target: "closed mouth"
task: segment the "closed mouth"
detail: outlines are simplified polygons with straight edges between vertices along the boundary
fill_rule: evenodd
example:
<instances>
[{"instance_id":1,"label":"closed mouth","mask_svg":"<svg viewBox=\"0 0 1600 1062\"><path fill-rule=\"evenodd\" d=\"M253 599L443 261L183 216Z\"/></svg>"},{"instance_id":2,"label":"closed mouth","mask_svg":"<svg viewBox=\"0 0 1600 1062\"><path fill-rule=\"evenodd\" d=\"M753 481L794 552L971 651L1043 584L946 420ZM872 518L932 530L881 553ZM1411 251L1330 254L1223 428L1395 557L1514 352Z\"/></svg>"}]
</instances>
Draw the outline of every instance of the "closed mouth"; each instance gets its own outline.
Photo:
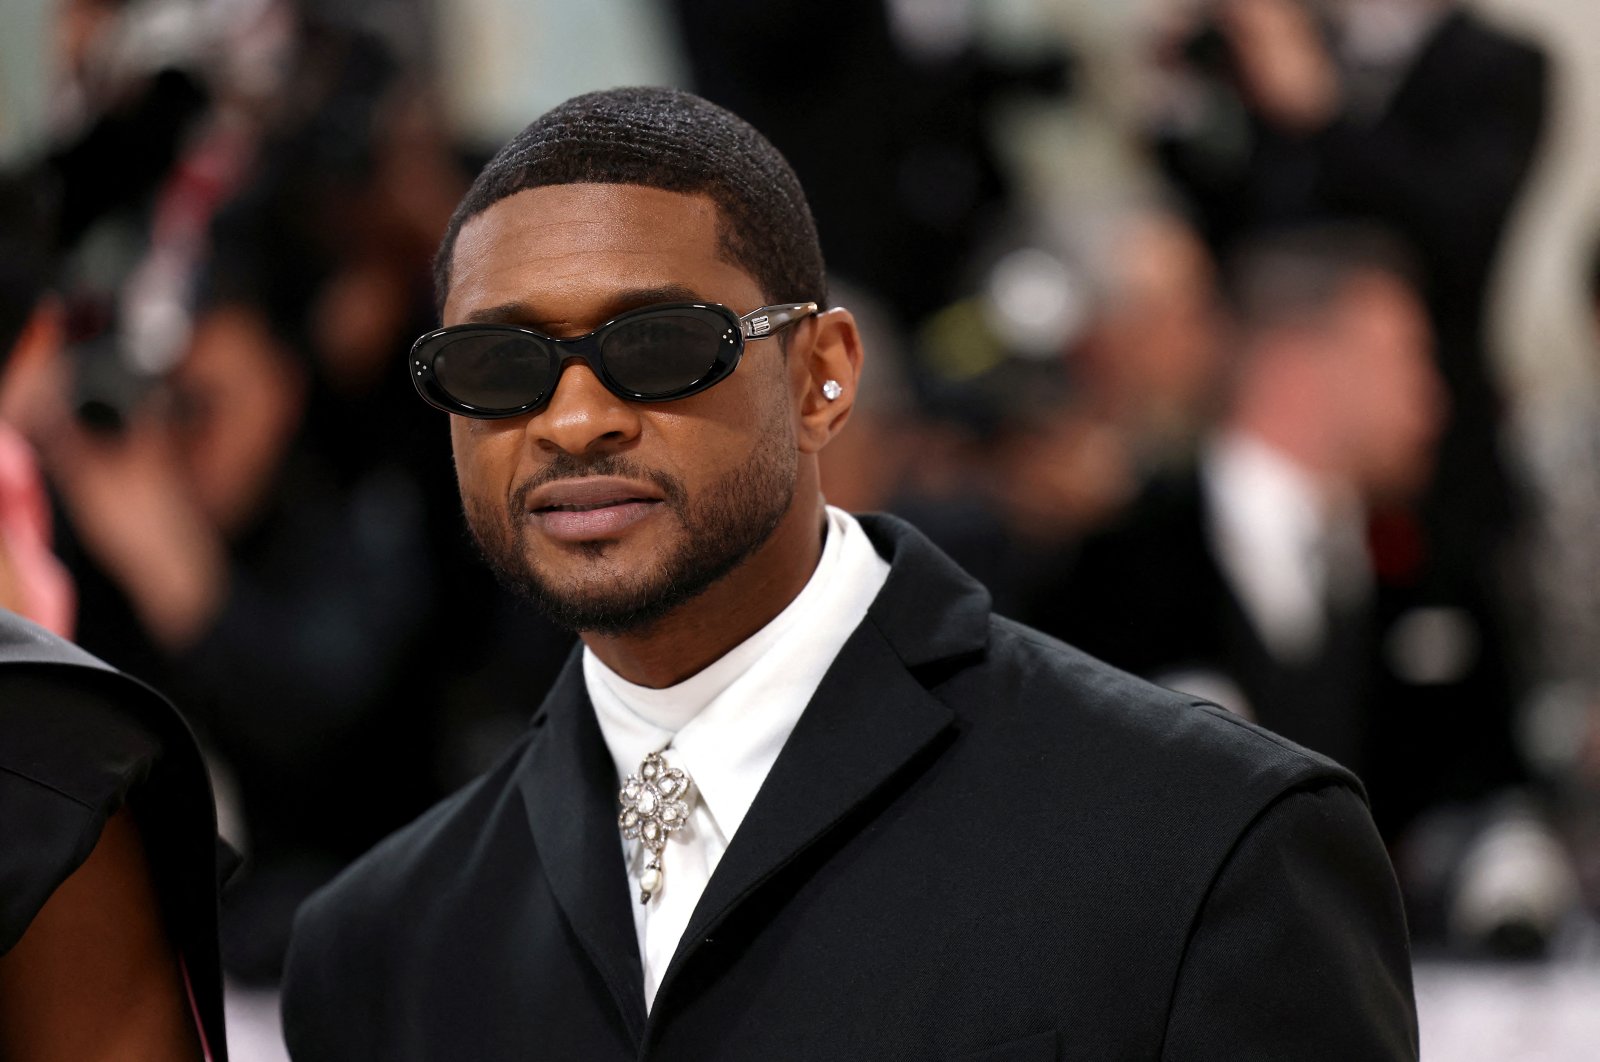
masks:
<instances>
[{"instance_id":1,"label":"closed mouth","mask_svg":"<svg viewBox=\"0 0 1600 1062\"><path fill-rule=\"evenodd\" d=\"M559 503L537 507L534 512L585 512L627 504L652 504L660 502L659 498L633 497L629 496L588 503Z\"/></svg>"},{"instance_id":2,"label":"closed mouth","mask_svg":"<svg viewBox=\"0 0 1600 1062\"><path fill-rule=\"evenodd\" d=\"M615 477L591 477L558 480L545 484L534 490L525 503L530 513L578 513L633 504L654 504L663 500L659 490L647 483Z\"/></svg>"},{"instance_id":3,"label":"closed mouth","mask_svg":"<svg viewBox=\"0 0 1600 1062\"><path fill-rule=\"evenodd\" d=\"M525 499L527 517L537 522L544 534L558 541L577 543L616 538L650 517L665 499L651 483L617 477L597 477L557 480L540 486Z\"/></svg>"}]
</instances>

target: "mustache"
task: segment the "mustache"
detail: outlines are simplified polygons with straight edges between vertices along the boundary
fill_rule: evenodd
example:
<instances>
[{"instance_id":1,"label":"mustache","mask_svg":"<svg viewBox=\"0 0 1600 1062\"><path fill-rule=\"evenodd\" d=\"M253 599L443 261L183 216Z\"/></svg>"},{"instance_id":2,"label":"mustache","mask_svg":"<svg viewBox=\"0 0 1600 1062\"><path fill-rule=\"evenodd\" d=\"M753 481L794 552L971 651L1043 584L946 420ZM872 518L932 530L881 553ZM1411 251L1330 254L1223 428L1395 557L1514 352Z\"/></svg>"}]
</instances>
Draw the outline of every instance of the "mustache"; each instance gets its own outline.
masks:
<instances>
[{"instance_id":1,"label":"mustache","mask_svg":"<svg viewBox=\"0 0 1600 1062\"><path fill-rule=\"evenodd\" d=\"M559 451L544 468L518 485L511 495L512 512L526 511L528 495L547 484L564 480L591 477L613 477L647 481L659 488L669 508L682 513L687 500L687 490L679 479L661 470L650 468L616 454L607 454L588 458Z\"/></svg>"}]
</instances>

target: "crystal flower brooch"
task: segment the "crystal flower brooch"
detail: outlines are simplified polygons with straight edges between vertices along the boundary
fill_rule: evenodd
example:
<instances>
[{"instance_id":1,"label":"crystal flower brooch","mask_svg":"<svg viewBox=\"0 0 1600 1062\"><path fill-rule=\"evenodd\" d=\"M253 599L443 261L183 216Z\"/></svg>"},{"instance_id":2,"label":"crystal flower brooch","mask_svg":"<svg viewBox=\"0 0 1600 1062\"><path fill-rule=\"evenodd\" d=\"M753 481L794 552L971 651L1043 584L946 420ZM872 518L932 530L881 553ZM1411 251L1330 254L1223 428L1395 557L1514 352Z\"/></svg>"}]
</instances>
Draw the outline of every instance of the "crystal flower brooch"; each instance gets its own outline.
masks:
<instances>
[{"instance_id":1,"label":"crystal flower brooch","mask_svg":"<svg viewBox=\"0 0 1600 1062\"><path fill-rule=\"evenodd\" d=\"M628 776L619 793L620 811L618 821L624 839L639 840L650 855L640 877L640 904L648 904L663 882L661 856L668 837L686 824L693 795L693 783L687 773L668 764L659 751L644 757L636 774Z\"/></svg>"}]
</instances>

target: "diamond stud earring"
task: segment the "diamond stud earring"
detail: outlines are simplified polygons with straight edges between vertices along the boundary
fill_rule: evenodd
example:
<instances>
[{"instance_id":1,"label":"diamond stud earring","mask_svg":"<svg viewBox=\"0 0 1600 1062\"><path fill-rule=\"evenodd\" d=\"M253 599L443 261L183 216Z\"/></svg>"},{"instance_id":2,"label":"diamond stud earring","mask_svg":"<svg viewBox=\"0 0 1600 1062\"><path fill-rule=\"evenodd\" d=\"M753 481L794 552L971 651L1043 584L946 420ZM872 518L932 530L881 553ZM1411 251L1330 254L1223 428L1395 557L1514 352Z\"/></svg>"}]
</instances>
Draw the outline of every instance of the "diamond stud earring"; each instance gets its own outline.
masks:
<instances>
[{"instance_id":1,"label":"diamond stud earring","mask_svg":"<svg viewBox=\"0 0 1600 1062\"><path fill-rule=\"evenodd\" d=\"M823 383L821 390L827 400L831 402L839 398L843 392L843 387L837 380L829 379Z\"/></svg>"}]
</instances>

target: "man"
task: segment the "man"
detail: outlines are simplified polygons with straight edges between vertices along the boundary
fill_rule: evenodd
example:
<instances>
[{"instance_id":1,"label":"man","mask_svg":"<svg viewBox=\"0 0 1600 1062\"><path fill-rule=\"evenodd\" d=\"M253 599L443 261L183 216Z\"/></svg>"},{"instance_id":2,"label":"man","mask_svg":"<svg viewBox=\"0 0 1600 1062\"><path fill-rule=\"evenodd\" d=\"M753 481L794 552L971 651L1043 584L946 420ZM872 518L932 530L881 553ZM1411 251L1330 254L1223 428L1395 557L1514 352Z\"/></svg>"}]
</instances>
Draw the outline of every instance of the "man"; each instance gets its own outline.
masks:
<instances>
[{"instance_id":1,"label":"man","mask_svg":"<svg viewBox=\"0 0 1600 1062\"><path fill-rule=\"evenodd\" d=\"M1123 668L1165 684L1203 694L1353 769L1369 787L1377 823L1392 842L1421 811L1441 801L1477 798L1517 779L1502 642L1457 601L1437 596L1415 577L1420 561L1412 526L1393 516L1427 484L1445 411L1444 387L1431 359L1431 331L1403 250L1380 230L1347 225L1299 228L1256 239L1242 249L1231 269L1235 353L1223 412L1195 466L1156 479L1117 525L1085 542L1064 577L1042 579L1025 619ZM1182 610L1147 607L1167 594L1186 603Z\"/></svg>"},{"instance_id":2,"label":"man","mask_svg":"<svg viewBox=\"0 0 1600 1062\"><path fill-rule=\"evenodd\" d=\"M1491 281L1513 213L1532 172L1551 110L1552 65L1544 50L1497 25L1485 6L1448 0L1219 0L1196 8L1215 29L1192 39L1185 68L1204 82L1176 95L1157 147L1167 170L1197 214L1209 239L1226 255L1251 234L1286 225L1335 220L1377 223L1403 237L1418 259L1422 295L1434 334L1434 355L1451 401L1431 482L1417 505L1428 563L1422 577L1459 597L1481 597L1477 623L1504 624L1512 610L1506 592L1490 584L1484 573L1514 570L1524 499L1504 459L1508 396L1501 391L1487 339Z\"/></svg>"},{"instance_id":3,"label":"man","mask_svg":"<svg viewBox=\"0 0 1600 1062\"><path fill-rule=\"evenodd\" d=\"M444 329L418 341L410 369L426 397L447 410L468 521L492 564L584 639L523 738L499 766L375 850L301 910L291 951L284 1001L286 1035L296 1060L353 1059L1412 1058L1417 1048L1404 930L1390 870L1350 774L1210 706L1147 686L991 613L986 592L903 523L824 508L815 457L848 418L863 357L849 313L827 308L822 260L803 194L777 151L728 112L674 90L622 89L575 98L538 119L489 163L456 213L438 258Z\"/></svg>"}]
</instances>

